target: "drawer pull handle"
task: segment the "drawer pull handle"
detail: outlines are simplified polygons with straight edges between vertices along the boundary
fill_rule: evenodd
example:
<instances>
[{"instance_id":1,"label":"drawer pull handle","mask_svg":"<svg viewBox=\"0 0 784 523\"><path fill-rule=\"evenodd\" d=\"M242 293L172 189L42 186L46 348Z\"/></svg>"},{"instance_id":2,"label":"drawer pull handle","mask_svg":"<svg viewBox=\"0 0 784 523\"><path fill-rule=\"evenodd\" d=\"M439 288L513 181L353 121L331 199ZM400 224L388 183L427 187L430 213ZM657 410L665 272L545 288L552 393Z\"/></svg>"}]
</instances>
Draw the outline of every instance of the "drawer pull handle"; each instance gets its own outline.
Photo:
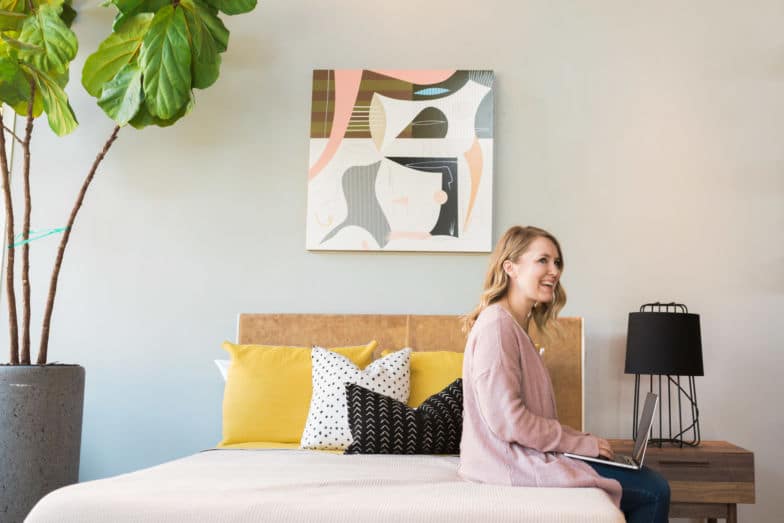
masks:
<instances>
[{"instance_id":1,"label":"drawer pull handle","mask_svg":"<svg viewBox=\"0 0 784 523\"><path fill-rule=\"evenodd\" d=\"M659 465L677 465L700 466L708 466L711 464L706 460L667 460L663 459L658 461Z\"/></svg>"}]
</instances>

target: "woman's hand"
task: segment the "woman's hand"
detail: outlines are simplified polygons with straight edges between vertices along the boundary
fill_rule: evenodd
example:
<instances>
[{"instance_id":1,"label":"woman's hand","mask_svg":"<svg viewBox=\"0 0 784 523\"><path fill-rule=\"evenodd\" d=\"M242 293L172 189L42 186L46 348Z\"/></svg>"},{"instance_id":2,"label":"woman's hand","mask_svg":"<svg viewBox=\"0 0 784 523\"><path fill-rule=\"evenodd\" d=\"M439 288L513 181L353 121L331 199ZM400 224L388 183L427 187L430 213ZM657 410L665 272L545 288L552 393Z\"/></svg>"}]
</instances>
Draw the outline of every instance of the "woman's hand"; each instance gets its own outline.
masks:
<instances>
[{"instance_id":1,"label":"woman's hand","mask_svg":"<svg viewBox=\"0 0 784 523\"><path fill-rule=\"evenodd\" d=\"M605 458L610 460L614 460L614 453L609 443L606 439L601 438L597 438L598 445L599 449L599 457Z\"/></svg>"}]
</instances>

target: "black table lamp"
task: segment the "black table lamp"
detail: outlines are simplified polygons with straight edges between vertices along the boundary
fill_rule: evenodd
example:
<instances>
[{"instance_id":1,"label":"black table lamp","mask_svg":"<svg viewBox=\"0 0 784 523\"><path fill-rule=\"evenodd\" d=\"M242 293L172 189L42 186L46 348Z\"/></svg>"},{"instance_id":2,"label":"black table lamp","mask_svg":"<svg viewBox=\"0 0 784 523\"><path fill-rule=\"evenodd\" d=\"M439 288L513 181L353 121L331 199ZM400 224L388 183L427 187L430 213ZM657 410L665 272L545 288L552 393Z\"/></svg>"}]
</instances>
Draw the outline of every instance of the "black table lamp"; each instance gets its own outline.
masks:
<instances>
[{"instance_id":1,"label":"black table lamp","mask_svg":"<svg viewBox=\"0 0 784 523\"><path fill-rule=\"evenodd\" d=\"M639 312L629 313L628 323L625 373L635 375L633 438L637 439L641 375L649 375L649 391L654 392L654 375L658 378L659 411L658 438L652 428L651 442L661 446L663 441L681 445L698 446L700 441L699 411L697 406L695 376L704 376L699 315L690 313L684 304L656 302L642 305ZM669 437L663 435L663 413L667 409ZM677 419L673 419L673 402L677 402ZM662 380L665 376L666 398L662 394ZM689 410L684 428L683 409ZM687 377L688 385L681 386L681 377ZM692 434L688 442L685 436L690 430ZM673 432L673 423L677 423L677 432Z\"/></svg>"}]
</instances>

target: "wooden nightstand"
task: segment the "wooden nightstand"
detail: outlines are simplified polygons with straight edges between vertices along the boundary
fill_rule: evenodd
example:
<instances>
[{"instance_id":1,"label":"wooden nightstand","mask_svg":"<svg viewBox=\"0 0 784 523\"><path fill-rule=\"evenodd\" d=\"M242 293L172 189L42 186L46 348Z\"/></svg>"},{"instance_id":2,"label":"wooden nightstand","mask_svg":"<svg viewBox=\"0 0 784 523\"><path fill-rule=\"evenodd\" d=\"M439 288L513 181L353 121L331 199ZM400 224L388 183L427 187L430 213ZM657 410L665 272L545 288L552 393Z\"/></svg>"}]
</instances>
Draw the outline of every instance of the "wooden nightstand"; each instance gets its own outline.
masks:
<instances>
[{"instance_id":1,"label":"wooden nightstand","mask_svg":"<svg viewBox=\"0 0 784 523\"><path fill-rule=\"evenodd\" d=\"M643 464L658 471L668 480L671 490L671 504L669 516L673 518L707 518L709 522L715 522L717 518L726 518L728 523L735 523L737 519L737 503L755 503L754 476L754 456L752 452L724 441L702 441L699 447L679 447L666 444L661 448L649 444ZM616 453L631 454L633 444L632 440L608 440Z\"/></svg>"}]
</instances>

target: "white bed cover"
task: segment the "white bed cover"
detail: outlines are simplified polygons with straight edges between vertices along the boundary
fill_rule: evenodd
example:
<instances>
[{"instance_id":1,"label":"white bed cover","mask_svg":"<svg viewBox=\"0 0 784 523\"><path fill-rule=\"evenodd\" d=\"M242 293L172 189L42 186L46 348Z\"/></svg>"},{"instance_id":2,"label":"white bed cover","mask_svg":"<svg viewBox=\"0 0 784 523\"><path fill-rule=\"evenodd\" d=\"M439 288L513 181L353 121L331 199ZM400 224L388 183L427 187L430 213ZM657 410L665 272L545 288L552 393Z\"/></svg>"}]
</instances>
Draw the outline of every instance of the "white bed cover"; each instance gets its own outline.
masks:
<instances>
[{"instance_id":1,"label":"white bed cover","mask_svg":"<svg viewBox=\"0 0 784 523\"><path fill-rule=\"evenodd\" d=\"M336 522L397 522L455 523L498 522L623 523L624 517L603 491L595 488L573 489L510 487L465 482L457 476L458 456L346 455L315 451L276 450L211 450L128 474L69 486L51 493L38 503L25 521L29 523L157 523Z\"/></svg>"}]
</instances>

